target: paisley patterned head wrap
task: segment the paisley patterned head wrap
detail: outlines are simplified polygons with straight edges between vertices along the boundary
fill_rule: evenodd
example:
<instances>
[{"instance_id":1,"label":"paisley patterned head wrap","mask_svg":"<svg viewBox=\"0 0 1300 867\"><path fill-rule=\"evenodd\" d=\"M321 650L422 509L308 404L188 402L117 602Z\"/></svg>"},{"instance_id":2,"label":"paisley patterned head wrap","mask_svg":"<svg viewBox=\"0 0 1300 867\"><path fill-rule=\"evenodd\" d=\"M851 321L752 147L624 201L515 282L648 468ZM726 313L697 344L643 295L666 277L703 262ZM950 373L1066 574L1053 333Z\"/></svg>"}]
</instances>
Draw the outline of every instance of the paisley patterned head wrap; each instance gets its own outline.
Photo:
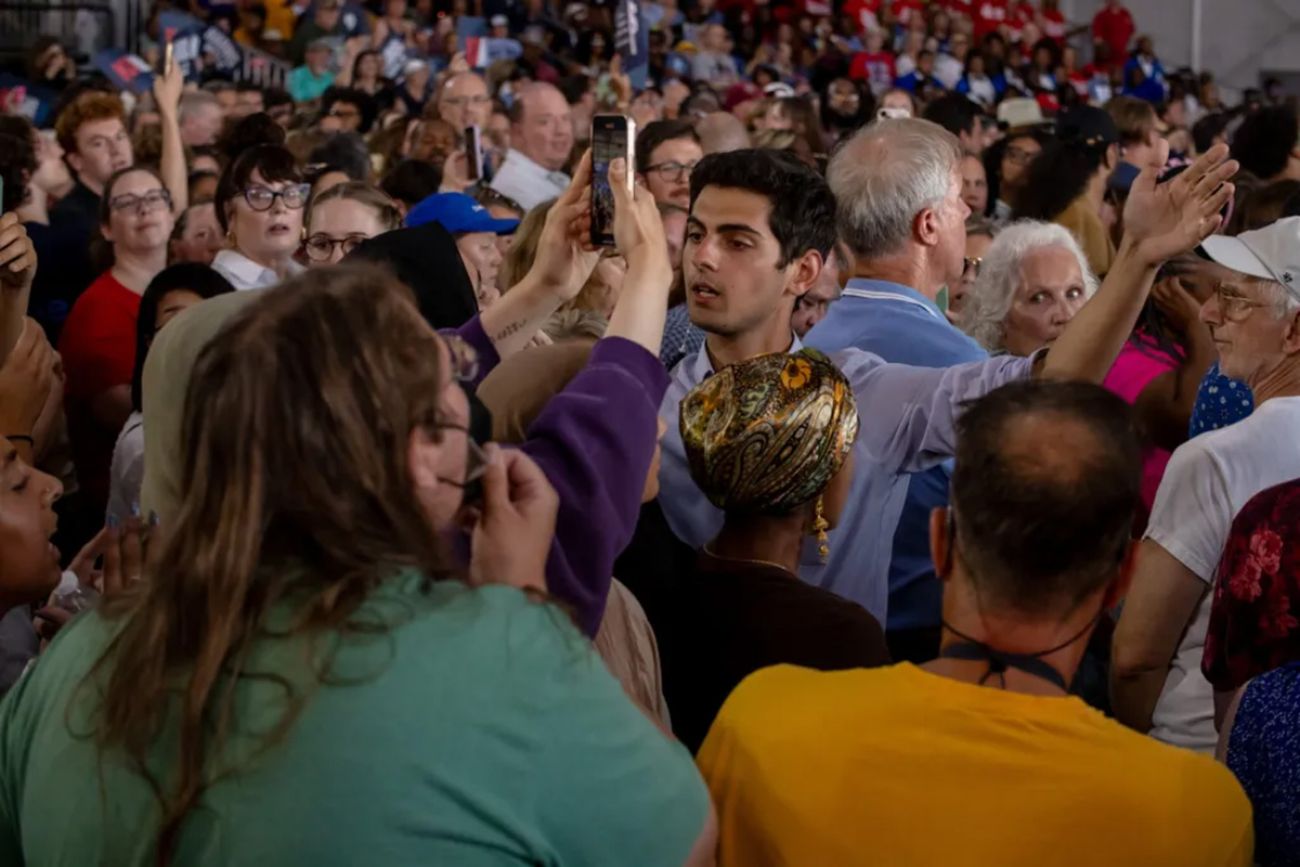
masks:
<instances>
[{"instance_id":1,"label":"paisley patterned head wrap","mask_svg":"<svg viewBox=\"0 0 1300 867\"><path fill-rule=\"evenodd\" d=\"M824 354L808 348L795 354L777 353L760 356L722 369L684 396L681 406L680 427L693 478L714 505L726 511L784 515L818 496L841 468L856 437L860 423L852 390L844 375Z\"/></svg>"}]
</instances>

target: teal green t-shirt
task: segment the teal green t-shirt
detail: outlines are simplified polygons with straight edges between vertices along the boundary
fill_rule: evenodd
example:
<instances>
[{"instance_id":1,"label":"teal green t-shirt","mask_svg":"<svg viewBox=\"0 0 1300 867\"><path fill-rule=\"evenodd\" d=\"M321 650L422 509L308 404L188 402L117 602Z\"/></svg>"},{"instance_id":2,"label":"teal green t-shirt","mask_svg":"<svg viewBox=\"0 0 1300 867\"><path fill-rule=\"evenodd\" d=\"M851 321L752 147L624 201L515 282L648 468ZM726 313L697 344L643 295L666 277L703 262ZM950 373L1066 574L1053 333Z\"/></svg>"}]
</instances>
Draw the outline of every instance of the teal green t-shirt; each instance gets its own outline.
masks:
<instances>
[{"instance_id":1,"label":"teal green t-shirt","mask_svg":"<svg viewBox=\"0 0 1300 867\"><path fill-rule=\"evenodd\" d=\"M334 865L681 865L705 824L708 795L687 751L664 736L633 706L587 642L559 609L504 586L473 588L447 581L422 594L410 576L388 583L363 610L396 625L383 634L340 644L328 683L313 690L285 738L258 757L253 749L284 708L285 689L266 679L242 679L235 698L240 730L217 759L221 768L237 768L211 787L184 824L174 865L261 865L327 867ZM92 612L73 623L0 704L0 863L8 867L152 866L160 812L147 784L117 751L101 754L91 736L95 688L76 689L117 627ZM247 668L286 675L294 685L310 683L306 640L260 638ZM175 754L176 736L169 726L159 739L150 767L165 768Z\"/></svg>"}]
</instances>

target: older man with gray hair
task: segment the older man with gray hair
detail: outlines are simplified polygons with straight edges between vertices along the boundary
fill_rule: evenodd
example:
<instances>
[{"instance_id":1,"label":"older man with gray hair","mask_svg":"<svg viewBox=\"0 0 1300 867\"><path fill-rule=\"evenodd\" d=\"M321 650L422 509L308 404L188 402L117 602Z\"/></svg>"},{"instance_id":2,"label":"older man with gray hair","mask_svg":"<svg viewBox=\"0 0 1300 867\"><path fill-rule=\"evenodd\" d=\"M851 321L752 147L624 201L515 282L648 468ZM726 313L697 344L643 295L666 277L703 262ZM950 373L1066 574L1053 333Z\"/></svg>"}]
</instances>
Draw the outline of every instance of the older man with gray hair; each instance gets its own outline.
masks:
<instances>
[{"instance_id":1,"label":"older man with gray hair","mask_svg":"<svg viewBox=\"0 0 1300 867\"><path fill-rule=\"evenodd\" d=\"M965 221L971 212L962 200L961 149L955 136L931 121L909 118L880 120L859 131L833 156L826 175L837 200L838 231L855 258L855 266L840 299L831 305L826 317L807 335L806 344L830 352L857 347L889 361L923 367L946 367L987 358L987 352L948 321L938 300L946 287L959 285L964 269ZM946 507L950 465L944 464L911 476L901 514L897 515L890 566L887 630L891 651L896 658L924 663L939 651L941 588L929 556L928 520L932 509Z\"/></svg>"}]
</instances>

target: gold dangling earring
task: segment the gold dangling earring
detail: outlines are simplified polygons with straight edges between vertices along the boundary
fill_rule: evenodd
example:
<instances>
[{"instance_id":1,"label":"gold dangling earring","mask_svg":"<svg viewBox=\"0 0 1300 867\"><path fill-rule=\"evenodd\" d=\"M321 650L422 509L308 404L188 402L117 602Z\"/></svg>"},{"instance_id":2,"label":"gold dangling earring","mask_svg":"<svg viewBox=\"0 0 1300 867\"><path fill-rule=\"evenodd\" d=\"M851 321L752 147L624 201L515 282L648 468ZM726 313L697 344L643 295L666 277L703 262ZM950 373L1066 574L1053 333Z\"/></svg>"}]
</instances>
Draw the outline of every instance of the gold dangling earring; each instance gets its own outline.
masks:
<instances>
[{"instance_id":1,"label":"gold dangling earring","mask_svg":"<svg viewBox=\"0 0 1300 867\"><path fill-rule=\"evenodd\" d=\"M815 504L815 515L813 525L813 530L818 542L818 550L820 562L824 564L828 561L829 549L827 529L831 526L824 516L824 497L819 495Z\"/></svg>"}]
</instances>

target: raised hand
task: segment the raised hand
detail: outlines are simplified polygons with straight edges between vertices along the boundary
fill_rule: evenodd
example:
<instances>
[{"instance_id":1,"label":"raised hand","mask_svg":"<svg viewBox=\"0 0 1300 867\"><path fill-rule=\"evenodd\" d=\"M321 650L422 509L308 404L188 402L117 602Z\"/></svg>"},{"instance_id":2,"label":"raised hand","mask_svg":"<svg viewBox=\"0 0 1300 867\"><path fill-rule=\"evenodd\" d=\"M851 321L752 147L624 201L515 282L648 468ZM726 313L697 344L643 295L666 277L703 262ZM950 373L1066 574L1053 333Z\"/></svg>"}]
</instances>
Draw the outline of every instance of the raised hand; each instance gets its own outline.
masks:
<instances>
[{"instance_id":1,"label":"raised hand","mask_svg":"<svg viewBox=\"0 0 1300 867\"><path fill-rule=\"evenodd\" d=\"M626 187L628 166L623 159L616 159L609 164L608 177L614 200L614 235L617 248L627 260L630 270L638 266L646 268L670 281L672 277L672 267L667 254L667 248L662 221L652 195L642 184L636 184L631 194Z\"/></svg>"},{"instance_id":2,"label":"raised hand","mask_svg":"<svg viewBox=\"0 0 1300 867\"><path fill-rule=\"evenodd\" d=\"M173 58L162 75L155 75L153 82L153 92L159 113L165 116L174 117L178 109L179 103L184 86L184 76L179 66Z\"/></svg>"},{"instance_id":3,"label":"raised hand","mask_svg":"<svg viewBox=\"0 0 1300 867\"><path fill-rule=\"evenodd\" d=\"M1219 228L1221 221L1220 211L1232 196L1235 187L1227 181L1238 171L1238 162L1228 159L1229 148L1222 144L1213 147L1175 178L1163 184L1156 183L1168 156L1168 143L1160 140L1148 165L1134 182L1124 210L1125 239L1133 242L1140 256L1150 264L1158 264L1194 248Z\"/></svg>"},{"instance_id":4,"label":"raised hand","mask_svg":"<svg viewBox=\"0 0 1300 867\"><path fill-rule=\"evenodd\" d=\"M541 282L551 291L565 300L571 299L577 295L599 261L600 251L590 241L590 211L591 155L589 150L579 162L570 185L550 209L543 227L538 245L538 251L529 274Z\"/></svg>"},{"instance_id":5,"label":"raised hand","mask_svg":"<svg viewBox=\"0 0 1300 867\"><path fill-rule=\"evenodd\" d=\"M0 288L30 288L37 267L37 258L34 246L17 214L13 212L0 214Z\"/></svg>"}]
</instances>

